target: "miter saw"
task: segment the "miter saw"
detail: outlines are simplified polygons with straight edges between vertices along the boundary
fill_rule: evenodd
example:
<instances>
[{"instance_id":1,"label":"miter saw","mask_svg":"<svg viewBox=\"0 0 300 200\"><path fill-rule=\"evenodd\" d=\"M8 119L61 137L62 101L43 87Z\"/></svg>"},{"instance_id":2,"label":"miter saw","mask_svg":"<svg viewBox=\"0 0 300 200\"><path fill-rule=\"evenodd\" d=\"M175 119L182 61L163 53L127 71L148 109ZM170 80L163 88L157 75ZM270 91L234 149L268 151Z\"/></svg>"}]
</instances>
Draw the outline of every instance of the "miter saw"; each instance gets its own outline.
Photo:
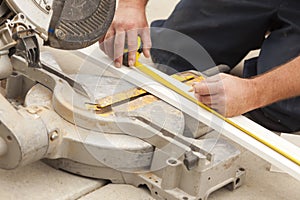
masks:
<instances>
[{"instance_id":1,"label":"miter saw","mask_svg":"<svg viewBox=\"0 0 300 200\"><path fill-rule=\"evenodd\" d=\"M244 179L245 171L239 165L240 151L226 140L222 139L218 133L187 114L140 88L109 73L104 73L100 76L96 73L82 73L75 75L66 75L49 56L40 55L39 40L49 47L72 50L88 46L103 37L111 22L115 7L115 0L2 0L0 4L1 29L0 36L1 68L0 72L1 84L0 107L0 167L4 169L13 169L41 159L52 166L84 176L109 180L114 183L125 183L147 187L154 198L168 200L205 200L210 193L224 186L234 189L240 186ZM190 84L201 76L196 72L190 71L173 76L181 81ZM98 68L106 68L113 67L100 62ZM88 68L90 64L86 62L83 68Z\"/></svg>"}]
</instances>

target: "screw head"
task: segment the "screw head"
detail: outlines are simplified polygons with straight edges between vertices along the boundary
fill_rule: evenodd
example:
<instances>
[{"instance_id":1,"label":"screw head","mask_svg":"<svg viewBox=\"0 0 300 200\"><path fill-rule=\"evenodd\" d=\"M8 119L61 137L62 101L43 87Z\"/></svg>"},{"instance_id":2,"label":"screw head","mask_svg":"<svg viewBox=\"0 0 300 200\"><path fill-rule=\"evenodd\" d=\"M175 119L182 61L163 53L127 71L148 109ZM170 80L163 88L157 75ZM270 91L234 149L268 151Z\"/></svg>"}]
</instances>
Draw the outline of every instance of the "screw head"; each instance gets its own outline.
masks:
<instances>
[{"instance_id":1,"label":"screw head","mask_svg":"<svg viewBox=\"0 0 300 200\"><path fill-rule=\"evenodd\" d=\"M64 40L66 36L66 34L60 29L56 29L55 32L56 37L61 40Z\"/></svg>"},{"instance_id":2,"label":"screw head","mask_svg":"<svg viewBox=\"0 0 300 200\"><path fill-rule=\"evenodd\" d=\"M49 11L51 10L51 6L50 5L46 5L45 8L48 12Z\"/></svg>"},{"instance_id":3,"label":"screw head","mask_svg":"<svg viewBox=\"0 0 300 200\"><path fill-rule=\"evenodd\" d=\"M58 131L56 130L52 132L51 131L50 138L51 142L52 141L56 140L59 136Z\"/></svg>"}]
</instances>

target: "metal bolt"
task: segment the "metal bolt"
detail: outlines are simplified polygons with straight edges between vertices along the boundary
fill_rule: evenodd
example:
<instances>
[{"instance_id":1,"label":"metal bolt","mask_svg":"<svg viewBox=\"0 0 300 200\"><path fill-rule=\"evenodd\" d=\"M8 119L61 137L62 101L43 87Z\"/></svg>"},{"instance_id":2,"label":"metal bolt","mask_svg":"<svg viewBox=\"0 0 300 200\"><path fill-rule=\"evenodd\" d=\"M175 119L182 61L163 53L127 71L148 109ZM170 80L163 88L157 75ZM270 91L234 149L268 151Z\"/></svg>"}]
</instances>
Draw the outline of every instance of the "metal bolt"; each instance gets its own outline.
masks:
<instances>
[{"instance_id":1,"label":"metal bolt","mask_svg":"<svg viewBox=\"0 0 300 200\"><path fill-rule=\"evenodd\" d=\"M48 12L49 11L51 10L51 6L50 5L46 5L45 8Z\"/></svg>"},{"instance_id":2,"label":"metal bolt","mask_svg":"<svg viewBox=\"0 0 300 200\"><path fill-rule=\"evenodd\" d=\"M58 131L56 130L52 132L51 131L50 138L51 142L52 141L56 140L59 136Z\"/></svg>"},{"instance_id":3,"label":"metal bolt","mask_svg":"<svg viewBox=\"0 0 300 200\"><path fill-rule=\"evenodd\" d=\"M66 34L60 29L56 29L55 32L56 37L61 40L64 40L66 36Z\"/></svg>"},{"instance_id":4,"label":"metal bolt","mask_svg":"<svg viewBox=\"0 0 300 200\"><path fill-rule=\"evenodd\" d=\"M25 16L22 14L19 15L20 19L25 20Z\"/></svg>"}]
</instances>

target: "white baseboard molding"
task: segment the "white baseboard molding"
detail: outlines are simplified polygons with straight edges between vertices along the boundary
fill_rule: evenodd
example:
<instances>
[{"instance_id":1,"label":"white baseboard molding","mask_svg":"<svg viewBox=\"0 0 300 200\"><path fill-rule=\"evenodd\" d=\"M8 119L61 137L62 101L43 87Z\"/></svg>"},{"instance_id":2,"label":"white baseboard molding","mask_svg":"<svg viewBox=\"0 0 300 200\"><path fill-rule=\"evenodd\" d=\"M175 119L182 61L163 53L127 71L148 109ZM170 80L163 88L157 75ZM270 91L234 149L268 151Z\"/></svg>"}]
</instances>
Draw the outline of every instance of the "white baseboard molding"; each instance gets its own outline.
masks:
<instances>
[{"instance_id":1,"label":"white baseboard molding","mask_svg":"<svg viewBox=\"0 0 300 200\"><path fill-rule=\"evenodd\" d=\"M168 89L137 70L138 69L125 67L117 68L111 65L112 61L101 53L101 52L97 46L94 46L89 49L81 50L75 53L83 58L87 59L87 63L90 62L99 66L99 74L106 72L108 72L135 85L144 89L154 95L160 98L189 115L214 129L257 155L267 161L289 174L298 180L300 180L300 166L258 141L231 125L227 123L183 97ZM239 116L230 119L235 123L247 130L258 135L259 137L292 156L296 159L300 161L300 148L247 118L243 116ZM187 91L191 88L156 70L162 77L175 84L182 90Z\"/></svg>"}]
</instances>

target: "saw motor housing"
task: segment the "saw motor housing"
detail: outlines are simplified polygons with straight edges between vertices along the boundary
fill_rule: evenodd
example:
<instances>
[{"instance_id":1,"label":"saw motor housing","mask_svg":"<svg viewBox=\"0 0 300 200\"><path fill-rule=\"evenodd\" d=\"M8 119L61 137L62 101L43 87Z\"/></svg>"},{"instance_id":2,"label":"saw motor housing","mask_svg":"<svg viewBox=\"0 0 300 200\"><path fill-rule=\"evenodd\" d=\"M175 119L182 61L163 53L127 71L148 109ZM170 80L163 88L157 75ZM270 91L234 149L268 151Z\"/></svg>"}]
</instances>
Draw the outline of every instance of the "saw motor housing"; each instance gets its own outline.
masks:
<instances>
[{"instance_id":1,"label":"saw motor housing","mask_svg":"<svg viewBox=\"0 0 300 200\"><path fill-rule=\"evenodd\" d=\"M86 47L94 43L103 37L107 31L113 18L115 9L115 0L92 0L88 1L82 0L46 0L42 1L38 0L1 0L0 16L0 17L4 19L8 18L22 12L27 19L24 23L29 25L27 27L34 29L36 33L40 35L45 42L45 45L60 49L72 50Z\"/></svg>"},{"instance_id":2,"label":"saw motor housing","mask_svg":"<svg viewBox=\"0 0 300 200\"><path fill-rule=\"evenodd\" d=\"M91 0L89 1L81 0L0 0L0 66L0 80L9 76L13 72L12 57L14 55L24 58L30 67L40 67L39 43L41 38L44 45L59 49L72 50L83 48L88 46L102 39L107 31L113 19L116 4L115 0Z\"/></svg>"}]
</instances>

